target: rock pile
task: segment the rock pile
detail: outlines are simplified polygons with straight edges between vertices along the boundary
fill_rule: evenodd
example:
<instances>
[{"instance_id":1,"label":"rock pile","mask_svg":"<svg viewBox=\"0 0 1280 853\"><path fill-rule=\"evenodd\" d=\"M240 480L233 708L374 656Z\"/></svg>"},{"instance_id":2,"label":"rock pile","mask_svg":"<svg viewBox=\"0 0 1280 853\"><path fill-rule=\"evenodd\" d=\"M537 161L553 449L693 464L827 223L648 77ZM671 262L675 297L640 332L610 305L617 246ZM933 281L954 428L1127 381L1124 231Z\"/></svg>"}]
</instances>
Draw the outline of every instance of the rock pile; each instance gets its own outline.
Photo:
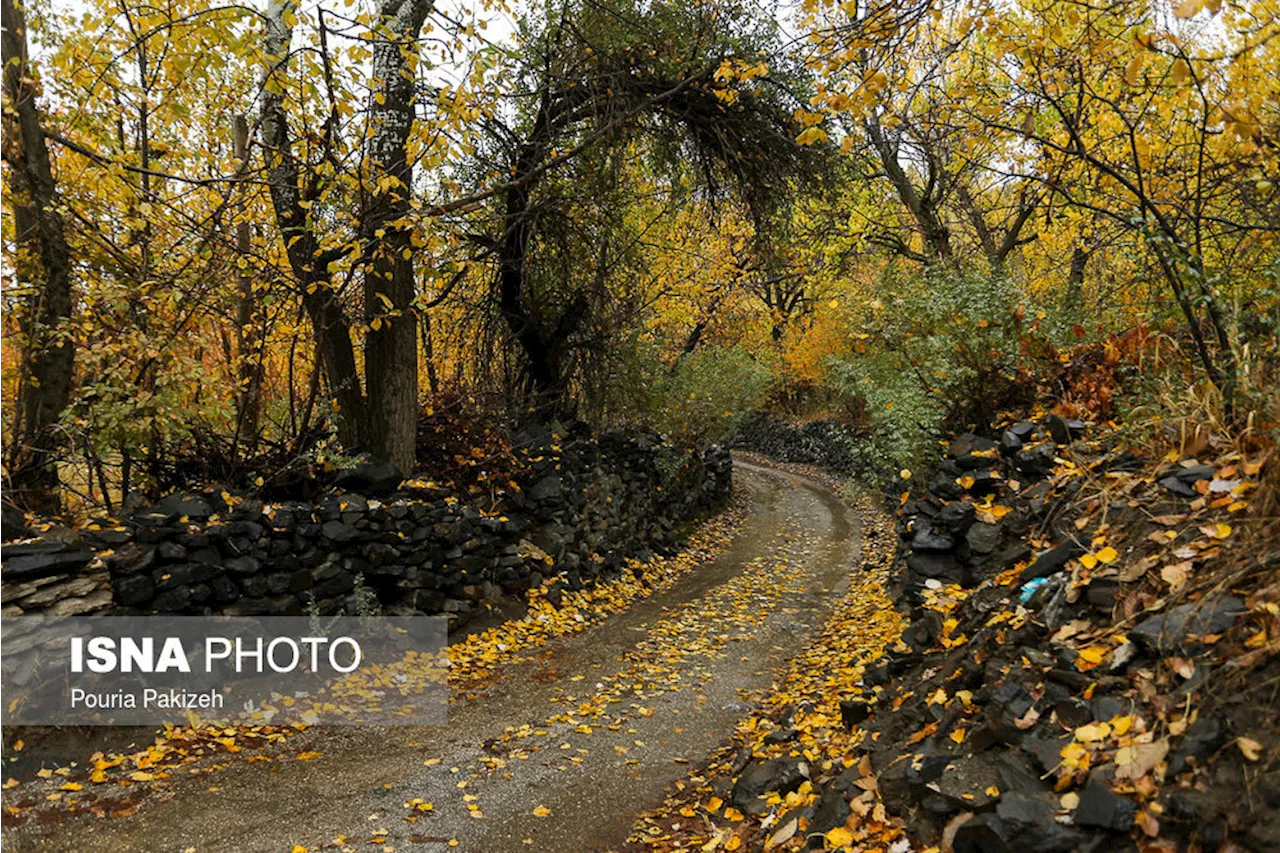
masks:
<instances>
[{"instance_id":1,"label":"rock pile","mask_svg":"<svg viewBox=\"0 0 1280 853\"><path fill-rule=\"evenodd\" d=\"M1232 534L1226 506L1248 491L1244 479L1224 478L1218 466L1187 461L1164 470L1088 439L1083 423L1051 417L1012 425L997 441L966 434L955 439L921 496L904 501L899 517L901 598L911 618L902 640L864 673L861 691L845 698L846 725L860 727L882 801L916 840L947 843L955 852L1138 850L1138 840L1165 851L1191 842L1201 849L1280 849L1280 772L1257 760L1280 745L1273 712L1260 709L1253 700L1210 695L1213 673L1242 652L1265 615L1228 590L1214 589L1175 605L1191 571L1217 557L1222 539Z\"/></svg>"},{"instance_id":2,"label":"rock pile","mask_svg":"<svg viewBox=\"0 0 1280 853\"><path fill-rule=\"evenodd\" d=\"M553 425L528 429L515 437L528 461L529 481L511 484L501 499L480 505L421 479L405 480L390 467L367 459L326 485L303 469L268 484L267 495L297 495L294 499L267 500L218 492L171 495L119 522L104 519L79 531L54 530L35 540L3 546L3 614L44 613L67 615L93 612L249 615L354 612L375 607L386 613L446 614L457 624L502 594L517 594L550 580L576 590L622 568L624 558L648 549L668 551L676 546L678 524L725 501L731 488L732 467L727 449L685 452L650 434L591 435L584 429Z\"/></svg>"},{"instance_id":3,"label":"rock pile","mask_svg":"<svg viewBox=\"0 0 1280 853\"><path fill-rule=\"evenodd\" d=\"M905 590L909 599L916 602L928 581L971 587L995 568L1009 565L1029 555L1023 537L1050 508L1051 500L1071 500L1073 494L1055 494L1045 479L1053 470L1060 442L1070 444L1084 429L1083 423L1050 416L1042 425L1021 421L1004 432L999 442L972 434L961 435L951 442L947 454L937 466L922 496L910 500L903 506L901 532L905 565ZM1051 575L1080 552L1074 542L1070 540L1037 556L1026 579ZM1008 496L1018 495L1014 506L1006 506Z\"/></svg>"}]
</instances>

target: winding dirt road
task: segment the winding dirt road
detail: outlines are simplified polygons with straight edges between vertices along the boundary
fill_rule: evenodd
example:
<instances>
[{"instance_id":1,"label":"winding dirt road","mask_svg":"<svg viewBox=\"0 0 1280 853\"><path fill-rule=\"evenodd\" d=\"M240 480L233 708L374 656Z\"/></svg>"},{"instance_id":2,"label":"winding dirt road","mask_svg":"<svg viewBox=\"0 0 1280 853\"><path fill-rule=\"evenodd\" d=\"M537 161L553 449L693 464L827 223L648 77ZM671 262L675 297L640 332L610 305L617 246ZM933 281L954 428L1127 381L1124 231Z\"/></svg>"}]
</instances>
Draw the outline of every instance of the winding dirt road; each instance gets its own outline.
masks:
<instances>
[{"instance_id":1,"label":"winding dirt road","mask_svg":"<svg viewBox=\"0 0 1280 853\"><path fill-rule=\"evenodd\" d=\"M239 760L205 777L175 777L129 818L97 818L82 810L57 823L31 822L4 832L5 850L274 851L333 849L419 851L570 851L623 849L636 815L659 802L665 789L728 736L755 696L772 684L778 666L802 648L808 632L820 623L859 558L858 522L845 505L814 482L741 462L736 475L749 496L750 512L742 531L723 554L659 593L581 633L555 641L527 664L507 667L485 694L450 705L448 724L440 727L336 728L309 731L288 740L287 753L319 753L318 757L254 763Z\"/></svg>"}]
</instances>

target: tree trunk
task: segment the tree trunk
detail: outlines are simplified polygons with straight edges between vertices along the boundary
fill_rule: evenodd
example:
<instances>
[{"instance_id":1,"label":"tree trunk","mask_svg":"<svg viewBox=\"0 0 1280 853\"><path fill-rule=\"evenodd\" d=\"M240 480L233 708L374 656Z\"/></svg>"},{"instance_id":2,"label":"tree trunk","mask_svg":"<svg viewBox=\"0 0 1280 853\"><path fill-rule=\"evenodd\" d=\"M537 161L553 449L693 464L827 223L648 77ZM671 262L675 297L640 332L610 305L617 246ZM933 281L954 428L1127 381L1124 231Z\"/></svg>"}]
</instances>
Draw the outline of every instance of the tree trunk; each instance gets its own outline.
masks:
<instances>
[{"instance_id":1,"label":"tree trunk","mask_svg":"<svg viewBox=\"0 0 1280 853\"><path fill-rule=\"evenodd\" d=\"M359 449L364 443L365 403L350 334L350 323L331 284L325 261L320 257L318 239L307 220L299 167L292 151L284 103L283 76L288 64L292 30L286 19L294 0L271 0L266 11L264 42L266 58L261 100L261 135L272 202L290 265L302 292L302 300L315 334L318 357L339 412L339 438L346 449Z\"/></svg>"},{"instance_id":2,"label":"tree trunk","mask_svg":"<svg viewBox=\"0 0 1280 853\"><path fill-rule=\"evenodd\" d=\"M16 254L13 267L28 294L20 322L25 340L8 465L13 497L35 511L56 512L59 508L57 460L61 444L56 426L70 399L74 359L74 344L64 328L72 313L71 258L59 209L48 149L35 100L37 92L28 58L25 17L13 0L0 0L3 17L4 93L7 100L4 124L4 156L11 168Z\"/></svg>"},{"instance_id":3,"label":"tree trunk","mask_svg":"<svg viewBox=\"0 0 1280 853\"><path fill-rule=\"evenodd\" d=\"M935 198L918 190L899 162L896 150L886 137L878 119L874 116L866 122L868 134L889 180L903 203L915 219L922 235L926 256L931 263L953 264L953 252L950 240L950 232L941 218Z\"/></svg>"},{"instance_id":4,"label":"tree trunk","mask_svg":"<svg viewBox=\"0 0 1280 853\"><path fill-rule=\"evenodd\" d=\"M526 254L532 234L531 214L528 209L530 192L527 184L517 183L507 190L505 200L505 229L499 252L498 284L500 309L506 324L519 345L526 361L526 370L536 406L541 409L553 409L559 405L557 389L559 384L550 355L549 348L540 333L536 319L530 313L524 300ZM518 181L528 167L533 154L533 146L528 146L518 159L515 173Z\"/></svg>"},{"instance_id":5,"label":"tree trunk","mask_svg":"<svg viewBox=\"0 0 1280 853\"><path fill-rule=\"evenodd\" d=\"M416 39L433 4L430 0L381 0L372 61L373 84L369 104L370 133L366 143L366 160L370 169L369 184L373 187L360 224L365 252L364 308L371 326L365 341L365 375L368 400L368 445L373 452L408 473L414 468L418 399L418 360L415 298L416 285L410 227L407 222L412 192L412 166L408 161L406 148L414 117Z\"/></svg>"},{"instance_id":6,"label":"tree trunk","mask_svg":"<svg viewBox=\"0 0 1280 853\"><path fill-rule=\"evenodd\" d=\"M258 437L263 375L261 318L255 316L257 307L253 291L253 281L248 265L251 246L250 224L247 217L246 193L242 186L236 229L236 251L245 264L241 272L236 310L236 322L239 393L237 397L237 445L242 437L246 442L248 456L255 452ZM244 115L236 115L233 122L233 146L241 179L248 174L250 167L248 148L248 123Z\"/></svg>"},{"instance_id":7,"label":"tree trunk","mask_svg":"<svg viewBox=\"0 0 1280 853\"><path fill-rule=\"evenodd\" d=\"M1082 316L1084 309L1083 287L1085 271L1090 254L1082 247L1078 246L1073 249L1071 258L1063 307L1070 319L1078 319Z\"/></svg>"}]
</instances>

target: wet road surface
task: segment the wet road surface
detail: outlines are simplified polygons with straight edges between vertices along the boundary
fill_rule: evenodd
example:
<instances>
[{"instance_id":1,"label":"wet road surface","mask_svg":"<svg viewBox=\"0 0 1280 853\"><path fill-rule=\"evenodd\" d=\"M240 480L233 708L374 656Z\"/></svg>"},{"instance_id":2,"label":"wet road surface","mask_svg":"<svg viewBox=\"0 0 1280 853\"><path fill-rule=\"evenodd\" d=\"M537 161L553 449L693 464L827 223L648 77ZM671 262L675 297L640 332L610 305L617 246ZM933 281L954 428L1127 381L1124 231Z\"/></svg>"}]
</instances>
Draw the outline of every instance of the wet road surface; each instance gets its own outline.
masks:
<instances>
[{"instance_id":1,"label":"wet road surface","mask_svg":"<svg viewBox=\"0 0 1280 853\"><path fill-rule=\"evenodd\" d=\"M177 775L133 817L100 818L81 812L55 825L30 824L4 834L4 850L271 851L313 850L480 851L598 851L623 849L636 814L659 803L665 789L726 738L749 707L750 697L771 686L778 667L802 648L807 632L819 625L858 559L858 523L846 506L818 485L788 474L740 462L735 473L751 504L743 530L724 553L671 586L579 634L555 640L528 662L507 668L482 695L451 704L446 726L312 729L288 740L288 753L321 753L309 761L237 762L200 778Z\"/></svg>"}]
</instances>

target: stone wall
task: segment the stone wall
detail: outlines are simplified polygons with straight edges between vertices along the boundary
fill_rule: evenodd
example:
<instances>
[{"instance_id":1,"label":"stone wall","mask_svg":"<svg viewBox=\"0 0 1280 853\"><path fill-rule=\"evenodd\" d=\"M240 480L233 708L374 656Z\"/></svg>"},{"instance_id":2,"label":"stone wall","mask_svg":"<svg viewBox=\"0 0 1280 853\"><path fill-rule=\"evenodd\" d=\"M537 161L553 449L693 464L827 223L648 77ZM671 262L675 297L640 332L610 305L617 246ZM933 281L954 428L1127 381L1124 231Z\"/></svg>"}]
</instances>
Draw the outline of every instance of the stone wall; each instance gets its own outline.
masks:
<instances>
[{"instance_id":1,"label":"stone wall","mask_svg":"<svg viewBox=\"0 0 1280 853\"><path fill-rule=\"evenodd\" d=\"M530 474L499 499L479 505L421 478L395 485L395 478L346 476L308 500L273 500L218 492L172 495L133 513L123 522L103 522L75 531L54 528L31 540L2 547L3 614L153 613L250 615L353 612L375 606L385 613L448 614L454 625L502 594L518 594L547 580L574 590L622 570L624 557L675 549L679 524L724 502L731 488L732 466L727 450L714 446L701 453L681 451L648 434L610 434L596 438L581 428L542 427L516 435Z\"/></svg>"},{"instance_id":2,"label":"stone wall","mask_svg":"<svg viewBox=\"0 0 1280 853\"><path fill-rule=\"evenodd\" d=\"M746 419L736 430L731 443L733 447L760 453L782 462L817 465L834 474L849 476L860 471L857 434L849 428L830 420L815 420L796 426L780 420L764 412L756 412Z\"/></svg>"}]
</instances>

